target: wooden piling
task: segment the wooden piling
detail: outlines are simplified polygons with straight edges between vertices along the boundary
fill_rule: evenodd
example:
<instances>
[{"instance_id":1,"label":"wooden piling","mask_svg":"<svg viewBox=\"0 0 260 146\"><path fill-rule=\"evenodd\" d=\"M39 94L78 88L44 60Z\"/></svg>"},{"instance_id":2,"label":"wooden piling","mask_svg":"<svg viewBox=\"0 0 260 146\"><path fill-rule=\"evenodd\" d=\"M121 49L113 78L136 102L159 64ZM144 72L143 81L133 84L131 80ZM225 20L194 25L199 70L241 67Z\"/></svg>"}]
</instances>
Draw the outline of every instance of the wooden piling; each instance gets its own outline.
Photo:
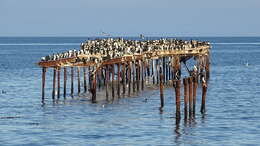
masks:
<instances>
[{"instance_id":1,"label":"wooden piling","mask_svg":"<svg viewBox=\"0 0 260 146\"><path fill-rule=\"evenodd\" d=\"M55 98L55 93L56 91L55 90L56 86L55 88L56 84L56 68L53 68L53 86L52 97L53 101Z\"/></svg>"},{"instance_id":2,"label":"wooden piling","mask_svg":"<svg viewBox=\"0 0 260 146\"><path fill-rule=\"evenodd\" d=\"M193 95L192 90L192 82L193 82L191 77L188 78L189 82L189 116L193 115L192 114L192 111L193 105L192 104L193 100L192 97L193 99L192 93Z\"/></svg>"},{"instance_id":3,"label":"wooden piling","mask_svg":"<svg viewBox=\"0 0 260 146\"><path fill-rule=\"evenodd\" d=\"M140 63L138 59L137 63L136 72L137 83L136 81L137 87L137 92L139 92L140 86Z\"/></svg>"},{"instance_id":4,"label":"wooden piling","mask_svg":"<svg viewBox=\"0 0 260 146\"><path fill-rule=\"evenodd\" d=\"M205 113L206 110L205 105L206 99L207 85L205 81L203 84L202 82L202 100L201 109L201 113Z\"/></svg>"},{"instance_id":5,"label":"wooden piling","mask_svg":"<svg viewBox=\"0 0 260 146\"><path fill-rule=\"evenodd\" d=\"M164 77L164 85L166 82L166 70L165 57L162 57L161 60L162 60L162 64Z\"/></svg>"},{"instance_id":6,"label":"wooden piling","mask_svg":"<svg viewBox=\"0 0 260 146\"><path fill-rule=\"evenodd\" d=\"M120 70L121 72L120 68L121 64L120 63L116 64L118 65L117 70L118 71L117 76L117 90L118 98L120 98Z\"/></svg>"},{"instance_id":7,"label":"wooden piling","mask_svg":"<svg viewBox=\"0 0 260 146\"><path fill-rule=\"evenodd\" d=\"M92 84L92 90L91 88L92 96L92 103L96 103L96 73L92 73L92 78L91 76Z\"/></svg>"},{"instance_id":8,"label":"wooden piling","mask_svg":"<svg viewBox=\"0 0 260 146\"><path fill-rule=\"evenodd\" d=\"M206 62L205 66L206 76L206 80L208 81L210 77L210 63L209 56L206 56Z\"/></svg>"},{"instance_id":9,"label":"wooden piling","mask_svg":"<svg viewBox=\"0 0 260 146\"><path fill-rule=\"evenodd\" d=\"M181 85L181 80L177 80L176 83L176 89L175 87L176 93L175 91L176 95L176 118L179 119L180 119L181 115L180 108L180 101L181 103L180 99Z\"/></svg>"},{"instance_id":10,"label":"wooden piling","mask_svg":"<svg viewBox=\"0 0 260 146\"><path fill-rule=\"evenodd\" d=\"M195 75L193 78L193 114L195 117L196 105L196 95L197 93L196 92L198 84L197 82L197 78Z\"/></svg>"},{"instance_id":11,"label":"wooden piling","mask_svg":"<svg viewBox=\"0 0 260 146\"><path fill-rule=\"evenodd\" d=\"M59 100L60 96L60 67L57 68L58 76L58 80L57 83L58 81L57 93L57 97Z\"/></svg>"},{"instance_id":12,"label":"wooden piling","mask_svg":"<svg viewBox=\"0 0 260 146\"><path fill-rule=\"evenodd\" d=\"M108 102L109 95L108 91L109 77L109 67L107 64L106 69L106 73L105 77L106 81L105 83L106 89L106 99Z\"/></svg>"},{"instance_id":13,"label":"wooden piling","mask_svg":"<svg viewBox=\"0 0 260 146\"><path fill-rule=\"evenodd\" d=\"M156 71L156 75L157 85L159 84L159 75L160 77L159 72L159 59L156 59L156 69L155 67Z\"/></svg>"},{"instance_id":14,"label":"wooden piling","mask_svg":"<svg viewBox=\"0 0 260 146\"><path fill-rule=\"evenodd\" d=\"M86 94L87 90L87 78L86 71L86 67L83 67L84 81L84 91Z\"/></svg>"},{"instance_id":15,"label":"wooden piling","mask_svg":"<svg viewBox=\"0 0 260 146\"><path fill-rule=\"evenodd\" d=\"M141 85L141 89L144 90L144 63L145 62L141 61L141 70L142 68L141 73L141 83L142 81Z\"/></svg>"},{"instance_id":16,"label":"wooden piling","mask_svg":"<svg viewBox=\"0 0 260 146\"><path fill-rule=\"evenodd\" d=\"M131 66L132 66L131 62L128 62L128 96L130 96L131 90Z\"/></svg>"},{"instance_id":17,"label":"wooden piling","mask_svg":"<svg viewBox=\"0 0 260 146\"><path fill-rule=\"evenodd\" d=\"M98 85L99 90L100 89L102 84L101 85L101 80L102 78L101 73L102 69L100 69L97 71L97 75Z\"/></svg>"},{"instance_id":18,"label":"wooden piling","mask_svg":"<svg viewBox=\"0 0 260 146\"><path fill-rule=\"evenodd\" d=\"M42 102L44 102L45 96L45 86L46 72L46 67L43 67L42 70Z\"/></svg>"},{"instance_id":19,"label":"wooden piling","mask_svg":"<svg viewBox=\"0 0 260 146\"><path fill-rule=\"evenodd\" d=\"M162 109L164 106L164 97L163 90L163 86L164 82L163 84L164 78L164 77L162 73L162 69L160 67L160 97L161 105L160 109Z\"/></svg>"},{"instance_id":20,"label":"wooden piling","mask_svg":"<svg viewBox=\"0 0 260 146\"><path fill-rule=\"evenodd\" d=\"M111 79L112 85L112 99L113 101L115 96L114 91L114 64L111 65L112 77L112 81Z\"/></svg>"},{"instance_id":21,"label":"wooden piling","mask_svg":"<svg viewBox=\"0 0 260 146\"><path fill-rule=\"evenodd\" d=\"M65 66L64 68L64 83L63 81L64 85L64 86L63 90L64 89L63 93L63 97L66 98L66 90L67 76L67 71Z\"/></svg>"},{"instance_id":22,"label":"wooden piling","mask_svg":"<svg viewBox=\"0 0 260 146\"><path fill-rule=\"evenodd\" d=\"M127 64L123 63L122 70L123 74L122 72L122 76L123 90L123 95L125 95L125 91L126 81L126 65Z\"/></svg>"},{"instance_id":23,"label":"wooden piling","mask_svg":"<svg viewBox=\"0 0 260 146\"><path fill-rule=\"evenodd\" d=\"M71 95L73 98L74 90L74 69L75 68L71 67Z\"/></svg>"},{"instance_id":24,"label":"wooden piling","mask_svg":"<svg viewBox=\"0 0 260 146\"><path fill-rule=\"evenodd\" d=\"M155 84L155 72L154 67L155 69L154 64L154 59L152 59L152 72L153 80L153 84Z\"/></svg>"},{"instance_id":25,"label":"wooden piling","mask_svg":"<svg viewBox=\"0 0 260 146\"><path fill-rule=\"evenodd\" d=\"M188 103L189 99L188 98L188 79L186 78L183 79L184 89L184 114L185 120L187 118L188 112Z\"/></svg>"},{"instance_id":26,"label":"wooden piling","mask_svg":"<svg viewBox=\"0 0 260 146\"><path fill-rule=\"evenodd\" d=\"M78 95L79 95L81 90L80 89L80 67L77 67L77 71L78 81Z\"/></svg>"},{"instance_id":27,"label":"wooden piling","mask_svg":"<svg viewBox=\"0 0 260 146\"><path fill-rule=\"evenodd\" d=\"M166 83L164 84L167 84L169 79L168 78L169 74L168 65L168 59L169 58L165 57L165 72L166 70L165 77L166 75L165 79L166 77Z\"/></svg>"},{"instance_id":28,"label":"wooden piling","mask_svg":"<svg viewBox=\"0 0 260 146\"><path fill-rule=\"evenodd\" d=\"M132 76L133 80L133 92L135 92L135 88L136 78L135 80L136 76L136 72L135 74L136 70L136 67L135 62L131 65L133 65L133 72L132 70L133 78Z\"/></svg>"}]
</instances>

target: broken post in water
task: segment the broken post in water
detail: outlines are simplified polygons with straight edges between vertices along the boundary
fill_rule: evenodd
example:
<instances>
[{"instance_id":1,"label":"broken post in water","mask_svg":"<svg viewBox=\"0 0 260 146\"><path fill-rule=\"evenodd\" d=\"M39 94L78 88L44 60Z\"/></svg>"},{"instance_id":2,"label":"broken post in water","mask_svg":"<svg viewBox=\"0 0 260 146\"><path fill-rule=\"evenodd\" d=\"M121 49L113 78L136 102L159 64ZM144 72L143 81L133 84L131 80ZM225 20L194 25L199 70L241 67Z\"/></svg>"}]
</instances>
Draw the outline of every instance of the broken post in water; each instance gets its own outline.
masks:
<instances>
[{"instance_id":1,"label":"broken post in water","mask_svg":"<svg viewBox=\"0 0 260 146\"><path fill-rule=\"evenodd\" d=\"M188 41L172 38L153 40L126 40L122 38L104 38L102 39L89 40L80 45L80 50L71 50L43 57L38 64L42 69L42 102L46 99L45 89L46 87L46 73L49 68L53 68L53 76L52 99L55 100L56 91L58 99L60 96L60 79L60 70L64 68L63 89L64 98L66 97L67 71L67 67L71 68L70 77L71 96L74 96L74 79L78 79L78 95L82 94L88 97L93 103L103 100L114 100L126 94L129 96L139 93L145 89L146 85L160 86L160 94L161 108L164 106L163 89L168 87L167 85L173 84L176 98L176 118L180 117L181 101L185 101L184 102L184 114L186 118L189 110L189 115L195 115L197 89L201 87L202 91L201 113L205 113L205 108L208 80L210 76L210 44L207 42L192 40ZM182 87L184 88L184 100L181 100L181 96L180 92ZM187 77L183 77L183 87L181 81L182 76L186 76L181 71L186 70ZM77 77L74 77L74 68L77 68ZM193 70L187 63L194 65ZM83 74L80 73L80 68L83 68ZM84 80L82 84L80 80L81 76ZM104 96L98 96L103 92ZM202 85L198 80L202 80ZM81 93L81 88L85 90ZM118 96L114 96L116 91ZM58 84L56 87L56 79ZM97 85L99 90L97 90Z\"/></svg>"}]
</instances>

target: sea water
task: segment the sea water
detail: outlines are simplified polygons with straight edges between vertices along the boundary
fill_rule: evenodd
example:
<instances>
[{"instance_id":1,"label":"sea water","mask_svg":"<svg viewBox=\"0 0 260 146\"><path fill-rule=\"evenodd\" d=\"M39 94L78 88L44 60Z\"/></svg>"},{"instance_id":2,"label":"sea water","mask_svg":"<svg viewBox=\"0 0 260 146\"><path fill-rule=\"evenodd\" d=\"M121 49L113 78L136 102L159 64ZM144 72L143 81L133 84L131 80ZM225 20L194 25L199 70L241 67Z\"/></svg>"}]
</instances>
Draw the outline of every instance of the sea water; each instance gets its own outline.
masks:
<instances>
[{"instance_id":1,"label":"sea water","mask_svg":"<svg viewBox=\"0 0 260 146\"><path fill-rule=\"evenodd\" d=\"M195 39L203 41L210 41L212 45L211 54L211 77L209 83L206 102L206 113L202 114L199 112L201 100L201 88L198 88L197 98L196 117L187 121L183 120L183 108L182 111L182 118L179 124L176 124L175 113L175 94L173 88L165 88L165 106L162 114L159 110L160 103L159 89L146 90L130 98L122 98L113 102L100 102L93 105L87 98L74 96L76 97L72 98L68 95L65 101L62 97L58 103L53 103L51 99L52 85L52 75L53 71L49 68L46 78L46 102L43 106L41 102L41 77L42 69L36 64L42 56L65 51L69 49L79 49L80 43L93 38L85 37L0 37L0 144L3 145L150 145L245 145L249 144L256 145L260 143L260 37L188 37L180 39Z\"/></svg>"}]
</instances>

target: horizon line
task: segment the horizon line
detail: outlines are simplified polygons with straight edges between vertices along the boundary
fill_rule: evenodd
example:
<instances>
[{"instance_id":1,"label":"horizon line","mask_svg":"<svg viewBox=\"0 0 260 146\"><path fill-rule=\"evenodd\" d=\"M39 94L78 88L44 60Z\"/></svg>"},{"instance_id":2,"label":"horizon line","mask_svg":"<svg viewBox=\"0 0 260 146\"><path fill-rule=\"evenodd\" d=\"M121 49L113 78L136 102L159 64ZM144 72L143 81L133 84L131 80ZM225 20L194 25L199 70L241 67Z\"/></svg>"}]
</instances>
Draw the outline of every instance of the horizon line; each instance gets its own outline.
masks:
<instances>
[{"instance_id":1,"label":"horizon line","mask_svg":"<svg viewBox=\"0 0 260 146\"><path fill-rule=\"evenodd\" d=\"M121 37L140 37L139 35L135 36L123 36L117 35L119 36L102 36L96 35L98 36L85 36L81 35L77 36L66 36L68 35L60 36L56 36L48 35L40 36L40 35L38 36L34 35L30 36L25 36L19 35L17 36L0 36L1 38L6 37L11 37L9 38L14 37L12 38L19 37L47 37L45 38L50 37L73 37L71 38L76 37L99 37L108 38L112 37L110 38ZM203 36L205 35L199 36L192 35L190 36L182 36L176 35L178 36L157 36L153 35L149 36L144 35L144 37L168 37L172 38L177 37L260 37L260 35L258 36L252 36L254 35L250 36L249 35L247 36L248 35L244 36L231 36L233 35L227 36L229 35L225 36L226 35L221 36L217 35L217 36L212 35L214 36L205 36L207 35Z\"/></svg>"}]
</instances>

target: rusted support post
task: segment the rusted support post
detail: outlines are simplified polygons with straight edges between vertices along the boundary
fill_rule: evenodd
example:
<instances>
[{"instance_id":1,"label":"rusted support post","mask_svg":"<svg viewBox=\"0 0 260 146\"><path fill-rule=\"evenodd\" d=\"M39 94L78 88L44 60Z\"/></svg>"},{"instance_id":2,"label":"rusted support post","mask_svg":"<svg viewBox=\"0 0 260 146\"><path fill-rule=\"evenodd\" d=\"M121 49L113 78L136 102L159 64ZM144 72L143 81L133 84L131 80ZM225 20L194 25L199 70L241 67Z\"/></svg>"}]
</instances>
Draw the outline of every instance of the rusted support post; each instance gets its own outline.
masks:
<instances>
[{"instance_id":1,"label":"rusted support post","mask_svg":"<svg viewBox=\"0 0 260 146\"><path fill-rule=\"evenodd\" d=\"M64 69L64 83L63 81L64 85L64 90L63 97L66 98L66 90L67 76L67 71L65 66Z\"/></svg>"},{"instance_id":2,"label":"rusted support post","mask_svg":"<svg viewBox=\"0 0 260 146\"><path fill-rule=\"evenodd\" d=\"M192 97L193 99L192 92L192 84L193 80L192 82L192 77L187 78L189 79L189 116L193 115L192 114L192 110L193 106L192 104L193 100Z\"/></svg>"},{"instance_id":3,"label":"rusted support post","mask_svg":"<svg viewBox=\"0 0 260 146\"><path fill-rule=\"evenodd\" d=\"M189 99L188 98L188 79L186 78L183 79L184 89L184 113L185 119L187 119L188 111L188 103Z\"/></svg>"},{"instance_id":4,"label":"rusted support post","mask_svg":"<svg viewBox=\"0 0 260 146\"><path fill-rule=\"evenodd\" d=\"M131 90L131 70L132 62L130 62L132 61L128 62L128 96L130 96Z\"/></svg>"},{"instance_id":5,"label":"rusted support post","mask_svg":"<svg viewBox=\"0 0 260 146\"><path fill-rule=\"evenodd\" d=\"M193 114L195 117L196 105L196 95L197 93L196 92L198 84L197 82L197 78L195 75L193 78Z\"/></svg>"},{"instance_id":6,"label":"rusted support post","mask_svg":"<svg viewBox=\"0 0 260 146\"><path fill-rule=\"evenodd\" d=\"M147 61L146 71L147 75L146 76L146 81L149 85L150 83L150 60Z\"/></svg>"},{"instance_id":7,"label":"rusted support post","mask_svg":"<svg viewBox=\"0 0 260 146\"><path fill-rule=\"evenodd\" d=\"M77 71L78 81L78 96L80 93L80 67L77 67Z\"/></svg>"},{"instance_id":8,"label":"rusted support post","mask_svg":"<svg viewBox=\"0 0 260 146\"><path fill-rule=\"evenodd\" d=\"M171 80L171 72L170 59L172 58L169 57L167 62L168 68L168 80Z\"/></svg>"},{"instance_id":9,"label":"rusted support post","mask_svg":"<svg viewBox=\"0 0 260 146\"><path fill-rule=\"evenodd\" d=\"M165 57L162 57L162 64L163 68L164 80L164 85L166 83L166 79L167 73L166 75L166 70Z\"/></svg>"},{"instance_id":10,"label":"rusted support post","mask_svg":"<svg viewBox=\"0 0 260 146\"><path fill-rule=\"evenodd\" d=\"M210 63L209 56L206 56L206 62L205 66L206 76L206 81L208 81L210 77Z\"/></svg>"},{"instance_id":11,"label":"rusted support post","mask_svg":"<svg viewBox=\"0 0 260 146\"><path fill-rule=\"evenodd\" d=\"M202 100L201 109L201 113L205 113L206 109L205 108L206 97L207 87L207 83L204 81L203 80L202 87Z\"/></svg>"},{"instance_id":12,"label":"rusted support post","mask_svg":"<svg viewBox=\"0 0 260 146\"><path fill-rule=\"evenodd\" d=\"M168 57L165 57L165 67L166 75L165 73L166 78L165 76L166 80L165 84L168 84L168 78L169 74L168 65Z\"/></svg>"},{"instance_id":13,"label":"rusted support post","mask_svg":"<svg viewBox=\"0 0 260 146\"><path fill-rule=\"evenodd\" d=\"M58 87L57 92L57 97L59 100L60 96L60 67L57 68L58 76L58 82L57 80L58 84L58 86L57 89Z\"/></svg>"},{"instance_id":14,"label":"rusted support post","mask_svg":"<svg viewBox=\"0 0 260 146\"><path fill-rule=\"evenodd\" d=\"M53 101L55 98L55 94L56 90L55 92L56 84L56 68L53 68L53 86L52 97Z\"/></svg>"},{"instance_id":15,"label":"rusted support post","mask_svg":"<svg viewBox=\"0 0 260 146\"><path fill-rule=\"evenodd\" d=\"M135 71L136 73L136 66L135 62L131 65L133 65L133 72L132 70L133 78L133 92L135 92L135 86L136 80L135 82L136 78L135 80L136 76L135 73L136 75Z\"/></svg>"},{"instance_id":16,"label":"rusted support post","mask_svg":"<svg viewBox=\"0 0 260 146\"><path fill-rule=\"evenodd\" d=\"M114 100L115 95L114 94L114 64L111 65L112 77L112 81L111 79L112 85L112 99Z\"/></svg>"},{"instance_id":17,"label":"rusted support post","mask_svg":"<svg viewBox=\"0 0 260 146\"><path fill-rule=\"evenodd\" d=\"M180 60L179 56L175 56L173 61L174 75L174 79L179 80L181 77L181 67Z\"/></svg>"},{"instance_id":18,"label":"rusted support post","mask_svg":"<svg viewBox=\"0 0 260 146\"><path fill-rule=\"evenodd\" d=\"M101 78L102 78L101 74L102 68L98 70L97 73L98 87L100 90L101 86Z\"/></svg>"},{"instance_id":19,"label":"rusted support post","mask_svg":"<svg viewBox=\"0 0 260 146\"><path fill-rule=\"evenodd\" d=\"M84 91L86 94L87 90L87 78L86 71L86 67L83 67L84 81Z\"/></svg>"},{"instance_id":20,"label":"rusted support post","mask_svg":"<svg viewBox=\"0 0 260 146\"><path fill-rule=\"evenodd\" d=\"M164 78L164 77L162 73L162 69L160 67L160 97L161 105L160 109L162 110L164 106L164 97L163 90L163 86L164 82L163 84Z\"/></svg>"},{"instance_id":21,"label":"rusted support post","mask_svg":"<svg viewBox=\"0 0 260 146\"><path fill-rule=\"evenodd\" d=\"M136 81L137 87L137 93L139 91L140 87L140 63L138 59L137 61L136 73L137 83Z\"/></svg>"},{"instance_id":22,"label":"rusted support post","mask_svg":"<svg viewBox=\"0 0 260 146\"><path fill-rule=\"evenodd\" d=\"M73 98L74 90L74 69L75 68L71 67L71 95Z\"/></svg>"},{"instance_id":23,"label":"rusted support post","mask_svg":"<svg viewBox=\"0 0 260 146\"><path fill-rule=\"evenodd\" d=\"M155 67L156 71L156 75L157 85L159 84L159 68L158 70L159 66L158 63L159 65L159 61L160 60L156 59L156 69Z\"/></svg>"},{"instance_id":24,"label":"rusted support post","mask_svg":"<svg viewBox=\"0 0 260 146\"><path fill-rule=\"evenodd\" d=\"M91 90L92 96L92 103L96 103L96 73L92 72L91 76L92 84Z\"/></svg>"},{"instance_id":25,"label":"rusted support post","mask_svg":"<svg viewBox=\"0 0 260 146\"><path fill-rule=\"evenodd\" d=\"M123 62L122 71L123 72L122 75L123 89L123 95L125 95L125 88L126 84L125 86L126 82L126 64L124 63Z\"/></svg>"},{"instance_id":26,"label":"rusted support post","mask_svg":"<svg viewBox=\"0 0 260 146\"><path fill-rule=\"evenodd\" d=\"M46 67L43 67L42 70L42 102L44 102L45 96L45 86L46 72Z\"/></svg>"},{"instance_id":27,"label":"rusted support post","mask_svg":"<svg viewBox=\"0 0 260 146\"><path fill-rule=\"evenodd\" d=\"M121 66L120 68L121 64L120 63L116 64L118 65L117 68L118 73L117 74L117 92L119 99L120 97L120 70Z\"/></svg>"},{"instance_id":28,"label":"rusted support post","mask_svg":"<svg viewBox=\"0 0 260 146\"><path fill-rule=\"evenodd\" d=\"M154 59L152 59L152 72L153 80L153 84L155 84L155 72L154 67L155 69L154 64Z\"/></svg>"},{"instance_id":29,"label":"rusted support post","mask_svg":"<svg viewBox=\"0 0 260 146\"><path fill-rule=\"evenodd\" d=\"M180 108L180 101L181 103L180 99L181 85L181 80L177 80L176 83L176 89L175 87L176 92L175 90L176 96L176 118L179 119L180 119L181 115Z\"/></svg>"},{"instance_id":30,"label":"rusted support post","mask_svg":"<svg viewBox=\"0 0 260 146\"><path fill-rule=\"evenodd\" d=\"M141 61L141 70L142 68L141 75L141 81L142 79L141 83L142 81L141 85L141 89L144 90L144 63L145 62Z\"/></svg>"},{"instance_id":31,"label":"rusted support post","mask_svg":"<svg viewBox=\"0 0 260 146\"><path fill-rule=\"evenodd\" d=\"M105 84L106 88L106 100L108 101L109 94L108 91L109 77L109 67L107 64L106 69L105 80L106 80Z\"/></svg>"}]
</instances>

